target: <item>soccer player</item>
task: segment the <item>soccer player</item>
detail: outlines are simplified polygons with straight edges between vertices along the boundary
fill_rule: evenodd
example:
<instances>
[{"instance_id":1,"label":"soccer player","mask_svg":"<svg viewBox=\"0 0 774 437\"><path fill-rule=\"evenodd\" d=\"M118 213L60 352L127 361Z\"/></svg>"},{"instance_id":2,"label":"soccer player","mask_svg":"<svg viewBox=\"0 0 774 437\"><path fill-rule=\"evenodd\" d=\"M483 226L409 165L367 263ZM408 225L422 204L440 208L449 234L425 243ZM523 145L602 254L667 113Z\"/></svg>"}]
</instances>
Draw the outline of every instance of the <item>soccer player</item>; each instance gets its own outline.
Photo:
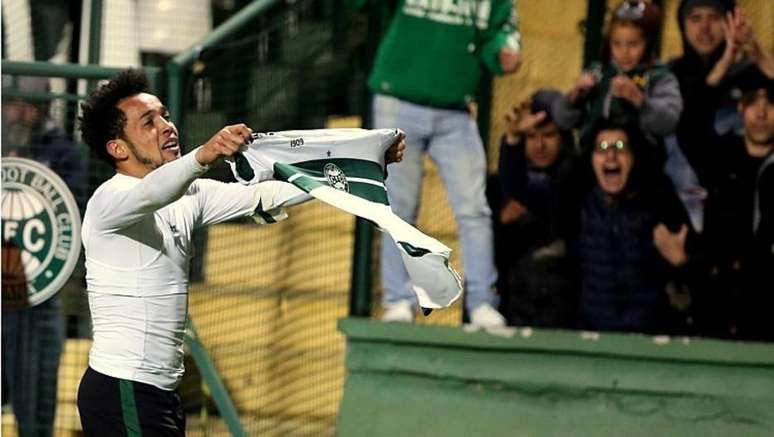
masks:
<instances>
[{"instance_id":1,"label":"soccer player","mask_svg":"<svg viewBox=\"0 0 774 437\"><path fill-rule=\"evenodd\" d=\"M83 139L97 155L115 168L116 174L95 190L87 205L82 230L85 251L88 298L93 325L93 341L88 367L79 387L78 406L84 431L87 436L142 435L181 436L185 434L185 417L179 396L175 390L183 375L183 339L186 325L189 262L192 255L191 233L196 228L258 213L269 214L308 199L308 195L290 184L273 180L248 186L197 178L222 159L234 155L250 140L252 130L244 124L226 126L201 146L182 156L178 131L159 98L149 93L148 80L142 72L128 70L119 74L94 92L82 106L81 129ZM387 162L400 161L405 143L400 139L387 152Z\"/></svg>"}]
</instances>

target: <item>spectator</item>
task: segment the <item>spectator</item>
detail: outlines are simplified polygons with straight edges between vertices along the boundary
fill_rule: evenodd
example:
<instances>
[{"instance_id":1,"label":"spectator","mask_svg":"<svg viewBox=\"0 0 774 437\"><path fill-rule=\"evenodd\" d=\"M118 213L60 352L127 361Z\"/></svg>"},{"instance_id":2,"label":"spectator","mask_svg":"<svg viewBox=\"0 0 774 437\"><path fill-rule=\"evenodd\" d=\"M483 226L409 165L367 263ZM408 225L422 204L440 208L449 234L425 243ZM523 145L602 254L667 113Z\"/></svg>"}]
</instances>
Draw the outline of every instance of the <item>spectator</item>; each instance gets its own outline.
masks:
<instances>
[{"instance_id":1,"label":"spectator","mask_svg":"<svg viewBox=\"0 0 774 437\"><path fill-rule=\"evenodd\" d=\"M512 0L495 0L488 2L460 2L458 6L448 7L451 2L418 2L401 0L378 51L368 84L373 94L374 128L396 127L406 131L408 147L402 164L392 169L387 184L389 199L395 213L409 223L415 223L421 191L423 162L421 157L426 153L438 164L458 226L466 284L466 305L472 324L483 326L503 326L506 320L497 312L498 298L495 289L497 274L494 264L491 212L485 197L486 162L484 149L476 123L467 109L474 98L485 65L494 74L514 73L521 63L520 39ZM383 304L386 310L382 320L411 322L416 304L405 268L394 245L384 243L382 247ZM364 4L366 0L351 0L357 6Z\"/></svg>"},{"instance_id":2,"label":"spectator","mask_svg":"<svg viewBox=\"0 0 774 437\"><path fill-rule=\"evenodd\" d=\"M49 167L63 179L81 207L83 200L86 180L85 161L76 147L58 125L49 116L49 105L45 102L33 102L26 99L11 98L3 101L2 134L3 155L23 157L35 160ZM37 77L19 77L17 87L21 91L31 93L44 94L50 92L49 79Z\"/></svg>"},{"instance_id":3,"label":"spectator","mask_svg":"<svg viewBox=\"0 0 774 437\"><path fill-rule=\"evenodd\" d=\"M647 141L636 126L622 126L604 121L595 129L593 150L585 155L591 167L587 172L584 193L580 199L578 227L572 249L578 258L581 283L580 307L581 325L587 329L657 333L674 332L676 320L670 308L666 287L668 281L687 263L686 240L688 233L687 218L668 181L659 170Z\"/></svg>"},{"instance_id":4,"label":"spectator","mask_svg":"<svg viewBox=\"0 0 774 437\"><path fill-rule=\"evenodd\" d=\"M770 78L774 78L774 56L763 49L746 19L744 11L735 5L735 0L683 0L678 11L679 24L683 40L684 54L670 63L670 67L678 78L686 109L680 121L677 132L681 147L691 163L701 158L700 150L705 141L711 141L713 136L725 134L730 124L722 114L725 106L733 108L731 112L736 112L737 89L742 77L752 69L760 70Z\"/></svg>"},{"instance_id":5,"label":"spectator","mask_svg":"<svg viewBox=\"0 0 774 437\"><path fill-rule=\"evenodd\" d=\"M757 260L753 273L757 279L756 283L760 285L768 283L770 279L770 266L774 265L774 153L770 152L758 171L754 215L754 251L753 259ZM770 323L765 323L764 314L759 314L757 318L758 322L763 322L760 330L761 334L757 338L769 341L774 341L774 334ZM769 100L768 117L771 118L771 95L769 92ZM759 308L771 308L772 303L770 301L767 305Z\"/></svg>"},{"instance_id":6,"label":"spectator","mask_svg":"<svg viewBox=\"0 0 774 437\"><path fill-rule=\"evenodd\" d=\"M596 64L582 74L566 97L558 101L555 119L560 128L580 127L581 146L592 144L594 139L591 130L600 119L609 119L622 123L637 122L651 143L657 143L659 139L673 132L677 124L682 108L682 102L677 81L667 68L656 62L656 48L662 22L660 9L656 5L640 0L626 0L616 8L603 44L602 64Z\"/></svg>"},{"instance_id":7,"label":"spectator","mask_svg":"<svg viewBox=\"0 0 774 437\"><path fill-rule=\"evenodd\" d=\"M710 157L703 152L708 144L714 143L717 136L728 132L738 118L736 109L739 78L744 76L745 72L756 66L767 72L770 78L774 77L774 61L770 53L765 52L746 21L744 12L735 5L735 0L682 0L678 10L678 21L683 41L683 55L670 63L670 68L678 79L685 107L675 134L667 139L667 173L673 181L681 198L689 211L695 230L701 232L703 228L703 200L706 196L706 190L696 174L696 166L713 165L704 161Z\"/></svg>"},{"instance_id":8,"label":"spectator","mask_svg":"<svg viewBox=\"0 0 774 437\"><path fill-rule=\"evenodd\" d=\"M763 339L774 340L773 330L768 319L770 309L774 302L770 287L772 210L771 180L772 176L771 157L774 145L774 81L760 73L746 75L741 85L744 93L738 108L744 123L744 136L739 136L732 132L720 138L713 147L707 148L704 153L711 157L705 161L715 164L697 168L702 179L707 184L708 194L705 210L705 230L703 238L706 261L706 272L710 279L704 287L704 293L697 297L697 312L702 334L743 339ZM756 220L756 194L758 199Z\"/></svg>"},{"instance_id":9,"label":"spectator","mask_svg":"<svg viewBox=\"0 0 774 437\"><path fill-rule=\"evenodd\" d=\"M16 272L3 272L2 355L3 383L7 390L16 420L19 436L53 436L57 399L57 374L65 337L65 321L60 297L56 295L31 308L27 299L27 283L23 270ZM64 179L70 189L75 193L82 189L84 173L80 157L72 144L48 117L47 105L28 101L24 99L8 99L3 101L2 134L2 156L14 156L32 159L43 163ZM48 93L48 79L33 77L23 77L18 80L17 87L19 91L31 93ZM10 242L3 241L3 257L12 256L21 261L21 252Z\"/></svg>"},{"instance_id":10,"label":"spectator","mask_svg":"<svg viewBox=\"0 0 774 437\"><path fill-rule=\"evenodd\" d=\"M553 103L562 96L557 90L540 90L532 95L530 100L514 108L506 117L508 122L507 129L501 140L499 168L499 181L502 187L502 200L495 225L495 248L500 281L498 286L502 296L501 306L509 324L525 326L572 327L574 323L576 295L565 254L564 242L557 233L560 193L570 175L574 161L574 139L571 131L559 129L551 116Z\"/></svg>"}]
</instances>

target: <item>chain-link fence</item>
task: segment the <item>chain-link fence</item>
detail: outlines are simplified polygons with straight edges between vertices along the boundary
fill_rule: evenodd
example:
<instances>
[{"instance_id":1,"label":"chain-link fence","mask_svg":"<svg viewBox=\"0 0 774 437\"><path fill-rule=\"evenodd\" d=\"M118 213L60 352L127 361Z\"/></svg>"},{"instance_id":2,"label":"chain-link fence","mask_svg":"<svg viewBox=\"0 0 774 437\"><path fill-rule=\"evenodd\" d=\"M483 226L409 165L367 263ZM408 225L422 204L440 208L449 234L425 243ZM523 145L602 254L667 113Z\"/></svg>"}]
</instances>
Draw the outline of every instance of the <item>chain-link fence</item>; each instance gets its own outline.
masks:
<instances>
[{"instance_id":1,"label":"chain-link fence","mask_svg":"<svg viewBox=\"0 0 774 437\"><path fill-rule=\"evenodd\" d=\"M354 218L315 202L292 209L289 221L262 227L244 223L217 225L197 235L189 309L199 335L233 400L245 429L251 435L332 435L344 376L344 340L336 330L336 320L346 315L351 279ZM243 121L258 131L328 127L331 116L366 113L364 86L368 63L363 16L336 8L336 0L288 0L256 18L250 25L200 53L184 83L184 108L179 122L185 145L200 144L225 124ZM81 262L59 295L34 309L15 310L3 302L3 435L14 435L16 416L31 410L30 426L45 428L52 416L57 435L78 434L80 427L75 404L78 383L87 364L90 330ZM3 156L26 156L45 164L65 180L82 210L90 193L111 171L88 157L75 134L76 103L86 84L72 79L35 78L17 74L3 77ZM586 3L573 0L522 0L517 4L524 38L525 65L518 74L495 80L488 142L490 170L494 170L505 110L540 87L568 88L581 69L583 37L579 24L586 14ZM461 271L456 227L440 178L429 160L417 227L453 248L452 264ZM187 372L180 389L188 416L188 435L225 435L227 429L195 364L187 359ZM741 0L764 44L772 48L771 4L769 0ZM678 0L665 0L664 58L680 52L674 16ZM4 0L4 33L31 32L23 23L30 12L21 2L8 9ZM418 323L458 325L462 319L460 303L451 309L435 312ZM15 34L3 53L24 53L20 59L33 59L34 45ZM373 245L374 313L379 316L378 246ZM102 44L102 54L142 52L140 46ZM207 177L230 180L226 167L215 168ZM170 52L145 44L145 55L159 53L163 61ZM3 264L13 265L15 255L3 247ZM105 2L110 12L127 5L121 1ZM118 56L111 64L132 65ZM126 21L119 13L116 23Z\"/></svg>"},{"instance_id":2,"label":"chain-link fence","mask_svg":"<svg viewBox=\"0 0 774 437\"><path fill-rule=\"evenodd\" d=\"M196 237L200 256L194 261L190 311L198 332L235 403L245 430L252 435L332 435L343 377L343 340L334 327L337 319L346 314L352 254L352 217L314 203L294 209L289 222L264 228L238 223L216 227ZM258 130L326 127L330 115L360 113L363 68L358 61L356 21L337 22L332 0L279 2L278 7L255 20L250 27L199 54L193 78L185 84L186 105L180 125L187 144L200 144L226 123L244 122ZM54 427L59 435L81 430L75 405L78 382L87 364L90 330L84 287L84 272L81 260L66 287L52 299L34 308L16 310L3 301L4 379L4 407L4 434L14 435L17 422L22 436ZM78 92L87 89L76 81L14 74L3 77L3 156L24 156L48 165L66 181L82 209L90 192L112 172L87 158L86 148L78 143L75 132ZM189 420L189 435L219 435L226 429L192 360L187 361L188 372L180 388ZM105 22L121 8L121 2L108 3ZM102 51L136 51L131 47L102 44ZM224 168L217 168L208 177L230 179ZM18 15L30 14L17 1ZM52 83L59 83L60 92L52 91ZM4 266L10 252L3 250ZM12 37L23 48L25 41Z\"/></svg>"},{"instance_id":3,"label":"chain-link fence","mask_svg":"<svg viewBox=\"0 0 774 437\"><path fill-rule=\"evenodd\" d=\"M82 259L76 264L75 271L58 294L32 307L27 299L27 281L33 278L48 252L39 242L46 238L50 223L36 220L39 211L33 197L27 196L24 190L16 190L12 172L4 164L2 209L3 229L3 312L2 317L3 435L12 435L15 421L21 435L44 435L52 429L76 429L80 427L75 407L75 397L79 380L86 366L90 333L86 297L83 291L84 273ZM63 93L51 94L52 85L56 82L64 90L76 85L70 81L31 76L3 75L2 106L2 154L4 158L13 157L27 158L42 164L54 172L74 195L78 209L82 210L95 172L82 145L75 142L73 133L77 98L74 94ZM22 277L23 293L14 293L13 280L18 276ZM32 242L33 249L14 244L18 237Z\"/></svg>"},{"instance_id":4,"label":"chain-link fence","mask_svg":"<svg viewBox=\"0 0 774 437\"><path fill-rule=\"evenodd\" d=\"M316 202L289 209L289 220L257 228L253 223L214 225L198 236L201 258L193 270L196 280L190 291L190 315L234 402L245 430L251 435L332 435L344 376L344 338L336 331L336 321L347 314L352 258L354 217ZM244 122L257 131L327 127L331 116L361 113L364 77L357 50L356 21L337 22L354 18L336 14L333 1L300 0L277 5L222 41L199 52L183 85L184 107L181 132L186 144L200 144L225 124ZM223 421L211 416L194 417L189 426L191 436L225 429ZM206 177L232 180L226 166L213 169ZM195 398L186 394L188 387L181 388L183 398Z\"/></svg>"},{"instance_id":5,"label":"chain-link fence","mask_svg":"<svg viewBox=\"0 0 774 437\"><path fill-rule=\"evenodd\" d=\"M336 331L335 321L346 313L352 250L352 217L315 203L294 209L291 221L264 228L238 223L216 227L197 236L200 257L194 261L190 311L198 331L234 401L248 434L313 435L332 434L343 377L343 340ZM252 25L199 55L193 78L185 84L186 105L180 125L187 145L200 144L226 123L244 122L258 130L326 127L330 115L360 113L363 68L358 59L357 21L337 22L332 1L279 1L276 9L259 17ZM49 164L68 184L83 208L87 196L111 171L88 159L74 132L78 89L76 81L13 75L4 80L3 155L24 156ZM47 405L29 404L37 427L46 421L39 414L54 414L54 402L58 401L55 426L59 434L80 429L75 404L78 382L86 366L90 332L81 261L66 288L34 313L46 312L61 330L53 330L22 364L37 376L35 384L17 377L24 385L3 384L4 389L18 388L21 393L14 400L26 398L39 387L54 390L55 399L46 399ZM193 362L188 362L188 372L180 389L189 418L189 434L219 434L226 429ZM63 144L54 149L46 143L30 143L30 132L39 132L44 123L39 120L25 129L6 128L5 124L30 119L33 111L58 131ZM120 2L106 2L103 22L132 27L131 8ZM138 51L122 43L120 32L102 40L102 54ZM4 325L4 340L19 347L34 344L16 333L31 331L20 321L18 330ZM22 415L21 405L4 409L4 432L13 435L14 417ZM67 92L51 94L51 87L30 90L28 84L49 84L60 81ZM15 348L4 354L3 370L13 370L9 357L18 355ZM224 168L217 168L208 177L230 179ZM30 13L23 3L15 2L19 17ZM51 367L51 371L39 372L41 362ZM4 323L11 324L15 318L4 315ZM107 64L133 64L114 59ZM24 48L24 40L11 38ZM212 4L226 10L230 5Z\"/></svg>"}]
</instances>

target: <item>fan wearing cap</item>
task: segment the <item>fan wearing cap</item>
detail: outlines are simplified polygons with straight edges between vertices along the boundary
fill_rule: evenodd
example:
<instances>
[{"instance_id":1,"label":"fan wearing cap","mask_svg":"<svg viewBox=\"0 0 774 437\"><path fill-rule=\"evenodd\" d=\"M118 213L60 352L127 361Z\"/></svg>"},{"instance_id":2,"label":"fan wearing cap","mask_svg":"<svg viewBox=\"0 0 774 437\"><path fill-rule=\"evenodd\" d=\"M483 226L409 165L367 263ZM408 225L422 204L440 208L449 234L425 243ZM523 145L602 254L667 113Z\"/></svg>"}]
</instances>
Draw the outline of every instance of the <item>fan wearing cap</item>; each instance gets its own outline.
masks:
<instances>
[{"instance_id":1,"label":"fan wearing cap","mask_svg":"<svg viewBox=\"0 0 774 437\"><path fill-rule=\"evenodd\" d=\"M662 22L661 11L656 5L640 0L626 0L615 9L603 44L601 61L582 73L566 96L557 103L555 120L563 128L580 127L581 145L591 144L590 129L601 118L616 120L623 123L633 122L638 124L652 144L659 142L660 138L673 132L682 111L682 101L677 80L666 67L656 62L656 48Z\"/></svg>"},{"instance_id":2,"label":"fan wearing cap","mask_svg":"<svg viewBox=\"0 0 774 437\"><path fill-rule=\"evenodd\" d=\"M570 276L565 254L564 242L558 232L561 194L571 175L574 164L575 146L572 131L560 129L552 118L553 103L562 96L558 90L542 89L532 94L529 99L513 107L506 115L506 131L501 140L498 177L496 181L500 184L502 202L490 201L496 211L495 232L495 256L499 273L498 287L501 291L503 312L510 324L519 325L573 328L575 319L576 288Z\"/></svg>"},{"instance_id":3,"label":"fan wearing cap","mask_svg":"<svg viewBox=\"0 0 774 437\"><path fill-rule=\"evenodd\" d=\"M743 339L774 340L774 330L769 320L774 301L771 291L771 268L774 259L772 231L774 227L774 101L774 81L759 73L746 75L742 87L742 97L737 107L744 124L744 133L740 136L732 132L704 148L712 166L698 167L699 175L705 182L708 193L705 205L705 227L702 237L704 250L706 283L697 297L697 320L702 334Z\"/></svg>"}]
</instances>

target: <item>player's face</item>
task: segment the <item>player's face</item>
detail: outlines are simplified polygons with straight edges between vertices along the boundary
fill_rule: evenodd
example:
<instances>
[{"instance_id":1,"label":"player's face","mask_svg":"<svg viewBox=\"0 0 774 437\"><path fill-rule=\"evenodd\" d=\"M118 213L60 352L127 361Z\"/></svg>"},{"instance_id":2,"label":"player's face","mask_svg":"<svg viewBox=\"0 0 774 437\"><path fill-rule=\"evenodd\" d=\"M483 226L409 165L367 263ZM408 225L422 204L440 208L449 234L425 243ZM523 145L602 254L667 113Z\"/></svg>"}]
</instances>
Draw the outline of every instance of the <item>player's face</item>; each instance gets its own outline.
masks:
<instances>
[{"instance_id":1,"label":"player's face","mask_svg":"<svg viewBox=\"0 0 774 437\"><path fill-rule=\"evenodd\" d=\"M723 16L721 12L715 8L706 6L693 7L684 20L685 38L692 48L701 56L708 56L716 50L725 39L725 33L723 27Z\"/></svg>"},{"instance_id":2,"label":"player's face","mask_svg":"<svg viewBox=\"0 0 774 437\"><path fill-rule=\"evenodd\" d=\"M610 40L611 57L618 67L625 72L632 70L641 62L644 56L646 48L646 41L641 30L637 27L630 25L625 25L617 24L611 29Z\"/></svg>"},{"instance_id":3,"label":"player's face","mask_svg":"<svg viewBox=\"0 0 774 437\"><path fill-rule=\"evenodd\" d=\"M634 163L634 157L631 151L627 134L621 130L603 130L597 136L594 150L592 156L592 165L598 184L603 192L611 196L615 196L621 193L626 186Z\"/></svg>"},{"instance_id":4,"label":"player's face","mask_svg":"<svg viewBox=\"0 0 774 437\"><path fill-rule=\"evenodd\" d=\"M742 105L742 113L744 122L745 136L748 142L758 146L767 146L771 147L774 142L774 103L767 98L766 91L762 89L757 91L753 99L749 102Z\"/></svg>"},{"instance_id":5,"label":"player's face","mask_svg":"<svg viewBox=\"0 0 774 437\"><path fill-rule=\"evenodd\" d=\"M562 140L558 126L555 123L551 122L541 126L539 126L526 133L525 140L526 145L525 149L525 153L532 166L539 168L547 168L554 164L559 154Z\"/></svg>"},{"instance_id":6,"label":"player's face","mask_svg":"<svg viewBox=\"0 0 774 437\"><path fill-rule=\"evenodd\" d=\"M130 158L149 170L156 169L165 163L179 158L181 154L177 130L174 124L169 120L169 112L156 96L144 92L131 97L121 100L117 106L125 113L126 121L122 140L126 142L130 151Z\"/></svg>"}]
</instances>

